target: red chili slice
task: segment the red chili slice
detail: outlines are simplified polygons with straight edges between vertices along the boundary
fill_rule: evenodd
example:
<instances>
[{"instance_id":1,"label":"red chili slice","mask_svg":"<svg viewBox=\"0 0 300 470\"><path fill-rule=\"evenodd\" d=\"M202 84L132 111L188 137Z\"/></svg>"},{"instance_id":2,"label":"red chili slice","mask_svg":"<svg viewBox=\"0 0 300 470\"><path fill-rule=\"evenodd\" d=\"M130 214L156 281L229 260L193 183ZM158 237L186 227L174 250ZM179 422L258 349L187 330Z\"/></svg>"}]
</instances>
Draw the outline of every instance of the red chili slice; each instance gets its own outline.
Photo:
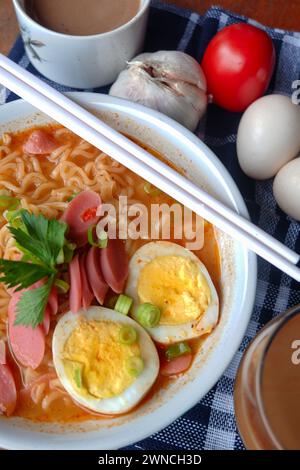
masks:
<instances>
[{"instance_id":1,"label":"red chili slice","mask_svg":"<svg viewBox=\"0 0 300 470\"><path fill-rule=\"evenodd\" d=\"M97 207L93 207L88 209L81 214L81 218L83 222L87 222L91 220L96 218L97 214Z\"/></svg>"}]
</instances>

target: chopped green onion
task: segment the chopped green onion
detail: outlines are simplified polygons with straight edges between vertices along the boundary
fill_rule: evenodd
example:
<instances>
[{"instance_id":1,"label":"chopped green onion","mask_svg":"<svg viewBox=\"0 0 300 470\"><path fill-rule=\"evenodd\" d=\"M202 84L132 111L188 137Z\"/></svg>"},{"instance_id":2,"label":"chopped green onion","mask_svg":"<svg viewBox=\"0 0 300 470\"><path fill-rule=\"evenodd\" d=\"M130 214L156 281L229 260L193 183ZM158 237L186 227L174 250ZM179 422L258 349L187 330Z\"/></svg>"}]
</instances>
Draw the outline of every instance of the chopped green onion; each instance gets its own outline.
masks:
<instances>
[{"instance_id":1,"label":"chopped green onion","mask_svg":"<svg viewBox=\"0 0 300 470\"><path fill-rule=\"evenodd\" d=\"M114 308L117 311L125 315L127 315L129 312L133 301L130 297L121 294L118 298Z\"/></svg>"},{"instance_id":2,"label":"chopped green onion","mask_svg":"<svg viewBox=\"0 0 300 470\"><path fill-rule=\"evenodd\" d=\"M96 243L94 240L93 232L96 226L94 225L88 228L87 237L88 235L88 241L91 246L95 246L101 248L107 248L108 238L107 232L104 231L100 232L99 236Z\"/></svg>"},{"instance_id":3,"label":"chopped green onion","mask_svg":"<svg viewBox=\"0 0 300 470\"><path fill-rule=\"evenodd\" d=\"M101 248L106 248L108 243L108 236L107 232L103 231L101 232L100 233L98 237L99 241L98 247L99 246Z\"/></svg>"},{"instance_id":4,"label":"chopped green onion","mask_svg":"<svg viewBox=\"0 0 300 470\"><path fill-rule=\"evenodd\" d=\"M61 248L57 257L56 262L58 265L63 264L65 260L64 254L64 250L62 247L62 250Z\"/></svg>"},{"instance_id":5,"label":"chopped green onion","mask_svg":"<svg viewBox=\"0 0 300 470\"><path fill-rule=\"evenodd\" d=\"M22 228L23 231L27 232L27 231L22 221L22 219L21 217L23 212L27 212L26 211L25 209L19 209L15 210L6 210L3 214L8 223L15 228Z\"/></svg>"},{"instance_id":6,"label":"chopped green onion","mask_svg":"<svg viewBox=\"0 0 300 470\"><path fill-rule=\"evenodd\" d=\"M144 192L149 195L154 196L158 196L161 192L161 191L150 183L148 182L146 182L144 186Z\"/></svg>"},{"instance_id":7,"label":"chopped green onion","mask_svg":"<svg viewBox=\"0 0 300 470\"><path fill-rule=\"evenodd\" d=\"M25 209L19 209L17 210L8 210L4 212L4 216L9 223L11 223L15 221L15 219L20 218L21 218L21 215L24 210Z\"/></svg>"},{"instance_id":8,"label":"chopped green onion","mask_svg":"<svg viewBox=\"0 0 300 470\"><path fill-rule=\"evenodd\" d=\"M56 279L54 283L55 285L58 289L60 293L65 294L69 291L70 287L69 283L61 279Z\"/></svg>"},{"instance_id":9,"label":"chopped green onion","mask_svg":"<svg viewBox=\"0 0 300 470\"><path fill-rule=\"evenodd\" d=\"M160 320L161 313L159 308L156 306L150 303L146 303L139 305L139 306L136 313L138 322L143 326L147 328L152 328L158 325Z\"/></svg>"},{"instance_id":10,"label":"chopped green onion","mask_svg":"<svg viewBox=\"0 0 300 470\"><path fill-rule=\"evenodd\" d=\"M67 200L67 202L71 202L79 193L80 192L76 192L72 194Z\"/></svg>"},{"instance_id":11,"label":"chopped green onion","mask_svg":"<svg viewBox=\"0 0 300 470\"><path fill-rule=\"evenodd\" d=\"M72 259L74 254L74 250L75 250L77 246L75 243L67 242L66 242L63 248L64 258L64 262L69 263Z\"/></svg>"},{"instance_id":12,"label":"chopped green onion","mask_svg":"<svg viewBox=\"0 0 300 470\"><path fill-rule=\"evenodd\" d=\"M177 357L181 356L185 354L191 353L191 349L187 342L181 342L179 343L174 344L170 346L169 346L165 352L166 357L169 361Z\"/></svg>"},{"instance_id":13,"label":"chopped green onion","mask_svg":"<svg viewBox=\"0 0 300 470\"><path fill-rule=\"evenodd\" d=\"M74 251L77 247L76 243L68 242L70 241L65 241L65 246L69 248L70 250Z\"/></svg>"},{"instance_id":14,"label":"chopped green onion","mask_svg":"<svg viewBox=\"0 0 300 470\"><path fill-rule=\"evenodd\" d=\"M20 200L12 196L4 195L0 195L0 208L3 209L15 210L19 205L20 204Z\"/></svg>"},{"instance_id":15,"label":"chopped green onion","mask_svg":"<svg viewBox=\"0 0 300 470\"><path fill-rule=\"evenodd\" d=\"M137 340L138 336L137 331L133 327L129 325L122 326L119 332L119 337L120 343L126 345L130 345L134 344Z\"/></svg>"},{"instance_id":16,"label":"chopped green onion","mask_svg":"<svg viewBox=\"0 0 300 470\"><path fill-rule=\"evenodd\" d=\"M72 259L74 254L74 250L70 249L68 246L64 246L63 250L64 256L64 262L66 263L70 263Z\"/></svg>"},{"instance_id":17,"label":"chopped green onion","mask_svg":"<svg viewBox=\"0 0 300 470\"><path fill-rule=\"evenodd\" d=\"M144 368L144 362L142 358L138 356L133 356L128 359L127 363L129 371L129 373L135 377L139 376L142 372Z\"/></svg>"},{"instance_id":18,"label":"chopped green onion","mask_svg":"<svg viewBox=\"0 0 300 470\"><path fill-rule=\"evenodd\" d=\"M78 388L82 388L82 372L81 368L77 368L75 369L74 378L75 382Z\"/></svg>"},{"instance_id":19,"label":"chopped green onion","mask_svg":"<svg viewBox=\"0 0 300 470\"><path fill-rule=\"evenodd\" d=\"M96 226L94 225L89 227L87 232L88 240L89 244L92 246L98 246L98 243L94 241L93 232Z\"/></svg>"}]
</instances>

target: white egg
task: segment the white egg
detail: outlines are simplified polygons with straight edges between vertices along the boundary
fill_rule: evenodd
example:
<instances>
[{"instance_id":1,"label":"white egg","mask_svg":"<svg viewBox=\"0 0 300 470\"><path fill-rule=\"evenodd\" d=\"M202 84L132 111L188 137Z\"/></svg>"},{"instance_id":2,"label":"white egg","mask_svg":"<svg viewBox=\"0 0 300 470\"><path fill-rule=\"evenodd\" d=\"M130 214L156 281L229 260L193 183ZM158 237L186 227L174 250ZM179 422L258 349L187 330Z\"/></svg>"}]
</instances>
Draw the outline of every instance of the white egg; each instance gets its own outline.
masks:
<instances>
[{"instance_id":1,"label":"white egg","mask_svg":"<svg viewBox=\"0 0 300 470\"><path fill-rule=\"evenodd\" d=\"M296 158L288 163L283 167L281 169L276 176L274 181L273 188L274 196L280 208L287 214L300 222L300 158Z\"/></svg>"},{"instance_id":2,"label":"white egg","mask_svg":"<svg viewBox=\"0 0 300 470\"><path fill-rule=\"evenodd\" d=\"M281 95L275 94L263 97L254 102L245 112L240 123L237 136L237 152L240 165L243 171L250 177L261 180L273 177L280 169L285 164L296 156L300 149L300 107L292 103L291 98Z\"/></svg>"},{"instance_id":3,"label":"white egg","mask_svg":"<svg viewBox=\"0 0 300 470\"><path fill-rule=\"evenodd\" d=\"M138 293L138 284L142 269L153 260L159 257L172 256L188 258L194 262L206 280L210 291L210 302L205 312L196 319L182 323L169 325L160 323L156 326L151 328L147 328L148 332L155 341L164 344L170 344L198 337L211 332L218 322L219 310L219 301L217 292L206 268L199 258L190 251L183 247L177 244L165 241L158 241L148 243L135 252L129 263L129 275L126 288L126 294L133 299L133 305L131 311L132 316L137 322L137 309L141 302ZM151 278L148 282L151 283Z\"/></svg>"},{"instance_id":4,"label":"white egg","mask_svg":"<svg viewBox=\"0 0 300 470\"><path fill-rule=\"evenodd\" d=\"M65 389L77 403L89 409L102 414L119 414L127 412L139 403L152 386L158 375L160 365L157 351L155 346L148 334L141 326L132 319L127 316L110 309L102 307L91 307L86 311L81 311L76 314L70 312L64 315L58 322L54 332L53 341L53 358L56 371L61 382ZM106 398L97 398L89 394L83 396L74 384L72 384L66 373L63 354L66 342L83 317L87 321L97 321L112 322L124 326L132 326L138 334L137 339L144 365L142 372L134 380L132 384L119 395Z\"/></svg>"}]
</instances>

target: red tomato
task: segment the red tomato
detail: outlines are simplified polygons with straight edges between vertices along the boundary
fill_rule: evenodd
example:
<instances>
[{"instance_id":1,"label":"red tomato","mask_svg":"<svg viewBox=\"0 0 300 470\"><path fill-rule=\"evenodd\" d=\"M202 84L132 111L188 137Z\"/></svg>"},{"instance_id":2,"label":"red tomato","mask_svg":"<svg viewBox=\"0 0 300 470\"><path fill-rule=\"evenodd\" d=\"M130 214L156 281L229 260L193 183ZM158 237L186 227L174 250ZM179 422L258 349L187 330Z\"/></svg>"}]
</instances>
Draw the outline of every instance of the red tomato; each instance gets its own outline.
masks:
<instances>
[{"instance_id":1,"label":"red tomato","mask_svg":"<svg viewBox=\"0 0 300 470\"><path fill-rule=\"evenodd\" d=\"M226 27L217 34L209 44L205 52L202 63L202 67L207 80L208 88L208 93L212 95L214 103L230 111L238 112L242 112L254 101L263 95L267 88L271 79L275 63L275 51L273 43L270 37L266 32L251 25L243 23L239 23Z\"/></svg>"}]
</instances>

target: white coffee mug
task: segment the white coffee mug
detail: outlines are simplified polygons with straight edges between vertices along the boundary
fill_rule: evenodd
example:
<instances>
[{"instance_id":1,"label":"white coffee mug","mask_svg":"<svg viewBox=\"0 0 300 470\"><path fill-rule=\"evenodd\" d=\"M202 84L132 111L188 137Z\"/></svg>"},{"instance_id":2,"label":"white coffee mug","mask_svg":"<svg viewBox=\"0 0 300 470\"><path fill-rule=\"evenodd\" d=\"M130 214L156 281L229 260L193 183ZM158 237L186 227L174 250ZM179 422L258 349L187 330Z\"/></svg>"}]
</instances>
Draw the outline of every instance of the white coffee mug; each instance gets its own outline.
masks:
<instances>
[{"instance_id":1,"label":"white coffee mug","mask_svg":"<svg viewBox=\"0 0 300 470\"><path fill-rule=\"evenodd\" d=\"M24 0L13 0L13 2L25 47L26 52L31 63L42 75L60 84L71 87L84 89L102 86L112 83L126 66L126 62L130 60L142 50L146 29L150 4L150 0L141 0L139 11L129 22L114 30L104 33L86 36L76 36L59 33L48 29L39 24L26 13L24 6Z\"/></svg>"}]
</instances>

